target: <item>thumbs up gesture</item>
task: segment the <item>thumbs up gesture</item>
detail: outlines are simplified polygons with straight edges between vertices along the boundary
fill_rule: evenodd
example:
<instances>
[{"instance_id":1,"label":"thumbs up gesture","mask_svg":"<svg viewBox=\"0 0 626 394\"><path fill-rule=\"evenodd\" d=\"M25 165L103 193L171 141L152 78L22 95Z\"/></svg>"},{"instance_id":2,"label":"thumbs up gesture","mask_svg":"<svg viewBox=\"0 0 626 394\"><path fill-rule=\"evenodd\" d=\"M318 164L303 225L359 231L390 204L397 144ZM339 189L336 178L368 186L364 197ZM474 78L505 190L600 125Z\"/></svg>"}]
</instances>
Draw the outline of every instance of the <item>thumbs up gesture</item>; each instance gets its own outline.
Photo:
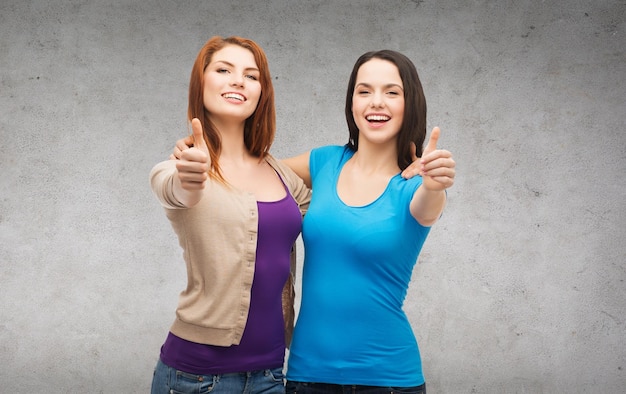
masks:
<instances>
[{"instance_id":1,"label":"thumbs up gesture","mask_svg":"<svg viewBox=\"0 0 626 394\"><path fill-rule=\"evenodd\" d=\"M187 191L195 191L204 189L208 176L208 172L210 165L210 157L208 147L204 139L204 135L201 123L198 118L193 118L191 124L192 124L193 146L180 152L180 160L177 160L176 165L181 188Z\"/></svg>"},{"instance_id":2,"label":"thumbs up gesture","mask_svg":"<svg viewBox=\"0 0 626 394\"><path fill-rule=\"evenodd\" d=\"M423 185L427 190L434 191L442 191L452 186L454 182L455 172L455 163L450 152L446 150L437 149L437 145L440 134L440 129L436 126L432 131L427 145L425 147L421 158L416 157L414 152L414 163L403 172L404 178L409 177L416 165L419 166L419 174L423 176Z\"/></svg>"}]
</instances>

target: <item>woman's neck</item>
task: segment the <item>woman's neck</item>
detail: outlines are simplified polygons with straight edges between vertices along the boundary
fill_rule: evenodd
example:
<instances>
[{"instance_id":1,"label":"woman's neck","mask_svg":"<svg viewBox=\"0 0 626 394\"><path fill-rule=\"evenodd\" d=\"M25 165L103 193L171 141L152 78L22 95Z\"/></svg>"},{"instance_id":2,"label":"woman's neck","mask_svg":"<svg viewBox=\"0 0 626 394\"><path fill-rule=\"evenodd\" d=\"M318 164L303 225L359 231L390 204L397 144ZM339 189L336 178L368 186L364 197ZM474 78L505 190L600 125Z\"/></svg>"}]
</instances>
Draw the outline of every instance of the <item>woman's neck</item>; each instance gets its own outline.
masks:
<instances>
[{"instance_id":1,"label":"woman's neck","mask_svg":"<svg viewBox=\"0 0 626 394\"><path fill-rule=\"evenodd\" d=\"M245 161L251 157L249 152L245 145L244 136L244 123L240 122L226 123L227 122L214 123L214 124L220 136L221 142L220 162L238 162Z\"/></svg>"},{"instance_id":2,"label":"woman's neck","mask_svg":"<svg viewBox=\"0 0 626 394\"><path fill-rule=\"evenodd\" d=\"M359 172L380 175L386 175L391 176L396 174L401 171L397 163L397 150L395 145L390 145L382 146L373 144L363 143L360 142L357 150L351 159L355 167L359 169Z\"/></svg>"}]
</instances>

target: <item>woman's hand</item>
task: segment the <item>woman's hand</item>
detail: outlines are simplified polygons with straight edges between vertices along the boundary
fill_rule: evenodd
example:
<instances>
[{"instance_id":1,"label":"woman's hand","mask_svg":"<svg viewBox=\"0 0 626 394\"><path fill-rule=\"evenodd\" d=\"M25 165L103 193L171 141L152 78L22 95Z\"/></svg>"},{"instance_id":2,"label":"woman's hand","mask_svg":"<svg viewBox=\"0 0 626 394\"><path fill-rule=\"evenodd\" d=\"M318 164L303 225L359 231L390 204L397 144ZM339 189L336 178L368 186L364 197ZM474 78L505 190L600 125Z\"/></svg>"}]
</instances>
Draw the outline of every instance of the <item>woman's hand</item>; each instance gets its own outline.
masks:
<instances>
[{"instance_id":1,"label":"woman's hand","mask_svg":"<svg viewBox=\"0 0 626 394\"><path fill-rule=\"evenodd\" d=\"M169 157L170 160L176 160L181 158L182 151L186 150L190 148L194 145L194 138L193 134L177 141L172 153ZM192 119L192 128L194 123Z\"/></svg>"},{"instance_id":2,"label":"woman's hand","mask_svg":"<svg viewBox=\"0 0 626 394\"><path fill-rule=\"evenodd\" d=\"M436 126L431 133L427 146L424 148L422 158L416 157L416 146L412 144L412 150L413 162L400 174L406 179L410 179L416 175L420 175L424 178L423 183L426 189L433 191L445 190L453 185L454 181L456 164L449 151L437 149L437 144L440 134L440 129Z\"/></svg>"},{"instance_id":3,"label":"woman's hand","mask_svg":"<svg viewBox=\"0 0 626 394\"><path fill-rule=\"evenodd\" d=\"M203 131L201 123L196 117L191 121L193 134L187 139L193 138L193 147L188 147L185 149L180 149L178 155L176 165L180 187L186 191L196 191L204 189L208 176L208 172L210 165L210 158L209 151L203 136Z\"/></svg>"},{"instance_id":4,"label":"woman's hand","mask_svg":"<svg viewBox=\"0 0 626 394\"><path fill-rule=\"evenodd\" d=\"M422 186L417 189L410 204L410 210L412 215L418 222L424 226L432 226L439 218L444 208L446 200L445 190L453 185L455 176L455 162L452 158L450 151L437 149L437 144L440 134L440 129L436 126L432 132L427 145L424 150L421 158L417 158L413 150L413 163L407 168L410 176L416 175L412 172L416 172L423 177ZM405 173L402 174L406 178Z\"/></svg>"}]
</instances>

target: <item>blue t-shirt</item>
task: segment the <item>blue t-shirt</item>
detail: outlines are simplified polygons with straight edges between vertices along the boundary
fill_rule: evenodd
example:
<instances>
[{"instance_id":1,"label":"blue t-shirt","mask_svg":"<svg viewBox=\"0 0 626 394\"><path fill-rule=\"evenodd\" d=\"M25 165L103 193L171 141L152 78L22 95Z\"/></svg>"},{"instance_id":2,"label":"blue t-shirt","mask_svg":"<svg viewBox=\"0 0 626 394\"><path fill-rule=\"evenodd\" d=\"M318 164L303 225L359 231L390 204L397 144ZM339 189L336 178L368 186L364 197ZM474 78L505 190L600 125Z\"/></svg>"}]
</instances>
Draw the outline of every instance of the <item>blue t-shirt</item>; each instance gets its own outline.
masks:
<instances>
[{"instance_id":1,"label":"blue t-shirt","mask_svg":"<svg viewBox=\"0 0 626 394\"><path fill-rule=\"evenodd\" d=\"M424 383L418 346L410 324L402 308L415 263L430 228L422 226L411 216L408 208L413 195L422 182L420 176L407 180L398 174L393 177L380 197L368 205L356 207L346 205L338 196L336 187L341 168L355 153L346 146L329 146L312 150L310 157L310 171L313 187L312 201L304 219L302 232L305 249L301 306L289 354L287 379L295 381L405 387L416 386Z\"/></svg>"}]
</instances>

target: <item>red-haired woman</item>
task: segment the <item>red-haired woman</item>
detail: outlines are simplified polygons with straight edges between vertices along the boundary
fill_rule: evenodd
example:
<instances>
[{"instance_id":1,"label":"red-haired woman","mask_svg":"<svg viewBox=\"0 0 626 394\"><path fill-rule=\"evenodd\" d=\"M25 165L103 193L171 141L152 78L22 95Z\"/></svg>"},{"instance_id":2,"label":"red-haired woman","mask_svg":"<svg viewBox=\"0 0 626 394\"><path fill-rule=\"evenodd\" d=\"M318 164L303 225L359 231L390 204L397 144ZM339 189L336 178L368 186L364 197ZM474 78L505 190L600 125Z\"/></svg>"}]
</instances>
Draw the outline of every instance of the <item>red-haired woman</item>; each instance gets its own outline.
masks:
<instances>
[{"instance_id":1,"label":"red-haired woman","mask_svg":"<svg viewBox=\"0 0 626 394\"><path fill-rule=\"evenodd\" d=\"M274 93L266 57L262 49L253 41L237 37L212 37L201 49L194 64L190 79L188 116L193 132L194 146L181 153L180 160L170 160L159 163L151 171L150 180L153 191L163 206L179 241L187 268L187 286L180 295L175 320L163 345L152 382L152 393L284 393L283 365L286 345L293 325L293 261L292 247L301 230L302 217L310 200L310 191L290 169L273 158L268 152L275 134Z\"/></svg>"}]
</instances>

